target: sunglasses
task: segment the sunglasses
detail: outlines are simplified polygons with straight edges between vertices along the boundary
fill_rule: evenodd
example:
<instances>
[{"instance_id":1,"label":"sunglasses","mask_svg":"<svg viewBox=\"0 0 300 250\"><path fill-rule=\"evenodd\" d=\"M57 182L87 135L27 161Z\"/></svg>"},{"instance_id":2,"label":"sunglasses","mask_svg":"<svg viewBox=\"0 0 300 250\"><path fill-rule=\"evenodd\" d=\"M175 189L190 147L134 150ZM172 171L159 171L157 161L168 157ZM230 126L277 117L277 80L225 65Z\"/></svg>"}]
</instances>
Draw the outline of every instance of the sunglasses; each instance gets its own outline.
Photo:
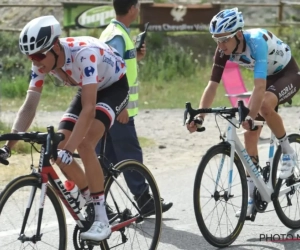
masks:
<instances>
[{"instance_id":1,"label":"sunglasses","mask_svg":"<svg viewBox=\"0 0 300 250\"><path fill-rule=\"evenodd\" d=\"M46 54L55 46L53 44L49 49L43 52L39 52L31 55L28 55L28 57L30 60L39 62L45 59L46 58Z\"/></svg>"},{"instance_id":2,"label":"sunglasses","mask_svg":"<svg viewBox=\"0 0 300 250\"><path fill-rule=\"evenodd\" d=\"M227 43L231 37L232 39L236 34L238 32L234 32L236 33L233 33L229 35L220 37L216 37L213 35L212 37L216 43Z\"/></svg>"}]
</instances>

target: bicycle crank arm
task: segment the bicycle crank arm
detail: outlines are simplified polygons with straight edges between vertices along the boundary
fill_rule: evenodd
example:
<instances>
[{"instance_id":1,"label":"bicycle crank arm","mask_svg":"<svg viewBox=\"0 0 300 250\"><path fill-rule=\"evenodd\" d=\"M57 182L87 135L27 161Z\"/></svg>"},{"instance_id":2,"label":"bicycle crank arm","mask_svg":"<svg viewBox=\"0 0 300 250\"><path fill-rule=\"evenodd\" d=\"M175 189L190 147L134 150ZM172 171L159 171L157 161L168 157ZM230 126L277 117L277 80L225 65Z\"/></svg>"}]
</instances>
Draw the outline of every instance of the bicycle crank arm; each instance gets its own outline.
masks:
<instances>
[{"instance_id":1,"label":"bicycle crank arm","mask_svg":"<svg viewBox=\"0 0 300 250\"><path fill-rule=\"evenodd\" d=\"M134 217L134 218L127 220L123 222L117 224L112 227L111 230L113 232L120 230L120 229L125 227L131 224L137 220L138 218L139 217Z\"/></svg>"},{"instance_id":2,"label":"bicycle crank arm","mask_svg":"<svg viewBox=\"0 0 300 250\"><path fill-rule=\"evenodd\" d=\"M279 178L274 190L274 193L271 194L271 200L273 201L277 199L279 195L280 187L281 189L282 180L283 179Z\"/></svg>"}]
</instances>

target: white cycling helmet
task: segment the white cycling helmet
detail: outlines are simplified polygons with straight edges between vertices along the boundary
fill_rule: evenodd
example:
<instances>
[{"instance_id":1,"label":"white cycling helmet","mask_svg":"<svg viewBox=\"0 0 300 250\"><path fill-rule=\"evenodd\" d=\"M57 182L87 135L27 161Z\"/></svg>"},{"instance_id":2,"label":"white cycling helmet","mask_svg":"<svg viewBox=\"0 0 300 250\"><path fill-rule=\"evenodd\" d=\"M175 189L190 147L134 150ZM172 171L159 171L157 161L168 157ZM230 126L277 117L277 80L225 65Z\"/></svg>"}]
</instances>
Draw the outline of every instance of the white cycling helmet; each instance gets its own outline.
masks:
<instances>
[{"instance_id":1,"label":"white cycling helmet","mask_svg":"<svg viewBox=\"0 0 300 250\"><path fill-rule=\"evenodd\" d=\"M61 35L62 31L59 23L54 16L50 15L48 16L42 16L34 19L29 22L23 29L20 34L19 43L20 50L23 54L30 55L40 51L51 47L56 39Z\"/></svg>"},{"instance_id":2,"label":"white cycling helmet","mask_svg":"<svg viewBox=\"0 0 300 250\"><path fill-rule=\"evenodd\" d=\"M232 9L226 9L221 11L216 15L213 17L210 23L209 30L212 35L226 33L230 32L231 33L243 28L244 26L244 22L242 13L238 11L238 8L234 8Z\"/></svg>"}]
</instances>

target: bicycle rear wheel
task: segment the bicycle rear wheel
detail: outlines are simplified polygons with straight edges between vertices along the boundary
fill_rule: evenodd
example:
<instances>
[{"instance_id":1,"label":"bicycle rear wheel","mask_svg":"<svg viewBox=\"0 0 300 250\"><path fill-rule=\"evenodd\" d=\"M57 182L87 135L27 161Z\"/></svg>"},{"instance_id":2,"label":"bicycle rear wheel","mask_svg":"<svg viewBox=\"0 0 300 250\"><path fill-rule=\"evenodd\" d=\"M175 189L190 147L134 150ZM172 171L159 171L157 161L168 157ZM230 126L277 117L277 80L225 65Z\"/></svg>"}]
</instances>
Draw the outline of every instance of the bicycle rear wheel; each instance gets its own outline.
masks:
<instances>
[{"instance_id":1,"label":"bicycle rear wheel","mask_svg":"<svg viewBox=\"0 0 300 250\"><path fill-rule=\"evenodd\" d=\"M134 160L126 160L117 164L114 168L116 171L114 176L110 176L106 182L105 189L105 194L108 211L108 216L112 225L123 222L137 216L138 220L112 233L111 237L106 242L110 249L133 249L154 250L158 247L162 223L162 215L160 194L155 180L148 168L139 162ZM146 184L139 195L134 198L130 191L124 178L124 174L136 174L138 173L146 180Z\"/></svg>"},{"instance_id":2,"label":"bicycle rear wheel","mask_svg":"<svg viewBox=\"0 0 300 250\"><path fill-rule=\"evenodd\" d=\"M292 229L296 229L300 228L300 212L299 214L300 208L299 199L300 191L299 186L297 189L293 190L286 194L273 201L274 207L278 217L283 224L287 227ZM272 179L274 189L277 181L280 169L279 165L281 164L281 154L282 156L281 146L279 146L275 154L273 162ZM300 153L300 134L292 134L288 136L291 147L293 148L297 156L298 165L299 167ZM282 181L281 188L285 188L295 183L300 182L300 171L296 168L293 175L287 179Z\"/></svg>"},{"instance_id":3,"label":"bicycle rear wheel","mask_svg":"<svg viewBox=\"0 0 300 250\"><path fill-rule=\"evenodd\" d=\"M36 235L37 229L37 223L39 215L40 205L41 185L36 175L29 175L19 177L10 182L0 194L0 249L41 249L45 250L50 249L67 250L67 235L64 212L62 207L52 187L48 185L44 205L44 209L40 231L40 235ZM31 209L28 217L27 222L24 226L24 234L20 235L22 224L27 213L29 204L28 201L31 196L33 197L33 201L30 207Z\"/></svg>"},{"instance_id":4,"label":"bicycle rear wheel","mask_svg":"<svg viewBox=\"0 0 300 250\"><path fill-rule=\"evenodd\" d=\"M243 227L246 216L247 204L247 183L245 171L242 163L237 154L235 154L233 167L233 171L230 170L230 145L226 143L222 143L215 146L211 147L203 157L196 173L194 185L194 210L198 226L204 238L212 245L219 248L226 247L233 243L240 233ZM235 216L238 210L241 210L239 218ZM231 188L230 193L228 185ZM228 184L231 180L231 185Z\"/></svg>"}]
</instances>

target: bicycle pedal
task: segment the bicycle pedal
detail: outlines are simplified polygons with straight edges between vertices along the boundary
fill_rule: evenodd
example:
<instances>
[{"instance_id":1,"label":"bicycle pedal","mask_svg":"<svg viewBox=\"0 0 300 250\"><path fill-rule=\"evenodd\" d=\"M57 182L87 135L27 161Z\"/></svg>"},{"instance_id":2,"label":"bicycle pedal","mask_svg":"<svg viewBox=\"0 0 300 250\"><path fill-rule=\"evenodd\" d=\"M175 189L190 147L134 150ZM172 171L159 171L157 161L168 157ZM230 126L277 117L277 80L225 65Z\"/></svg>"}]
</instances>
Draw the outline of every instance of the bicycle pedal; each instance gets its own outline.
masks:
<instances>
[{"instance_id":1,"label":"bicycle pedal","mask_svg":"<svg viewBox=\"0 0 300 250\"><path fill-rule=\"evenodd\" d=\"M247 216L246 215L245 220L251 220L251 216Z\"/></svg>"},{"instance_id":2,"label":"bicycle pedal","mask_svg":"<svg viewBox=\"0 0 300 250\"><path fill-rule=\"evenodd\" d=\"M254 222L256 217L256 213L255 215L251 215L250 218L251 221Z\"/></svg>"},{"instance_id":3,"label":"bicycle pedal","mask_svg":"<svg viewBox=\"0 0 300 250\"><path fill-rule=\"evenodd\" d=\"M98 246L100 245L101 241L85 240L87 241L84 241L87 245Z\"/></svg>"},{"instance_id":4,"label":"bicycle pedal","mask_svg":"<svg viewBox=\"0 0 300 250\"><path fill-rule=\"evenodd\" d=\"M256 217L256 214L251 214L253 215L247 216L246 215L245 220L248 220L254 222Z\"/></svg>"}]
</instances>

